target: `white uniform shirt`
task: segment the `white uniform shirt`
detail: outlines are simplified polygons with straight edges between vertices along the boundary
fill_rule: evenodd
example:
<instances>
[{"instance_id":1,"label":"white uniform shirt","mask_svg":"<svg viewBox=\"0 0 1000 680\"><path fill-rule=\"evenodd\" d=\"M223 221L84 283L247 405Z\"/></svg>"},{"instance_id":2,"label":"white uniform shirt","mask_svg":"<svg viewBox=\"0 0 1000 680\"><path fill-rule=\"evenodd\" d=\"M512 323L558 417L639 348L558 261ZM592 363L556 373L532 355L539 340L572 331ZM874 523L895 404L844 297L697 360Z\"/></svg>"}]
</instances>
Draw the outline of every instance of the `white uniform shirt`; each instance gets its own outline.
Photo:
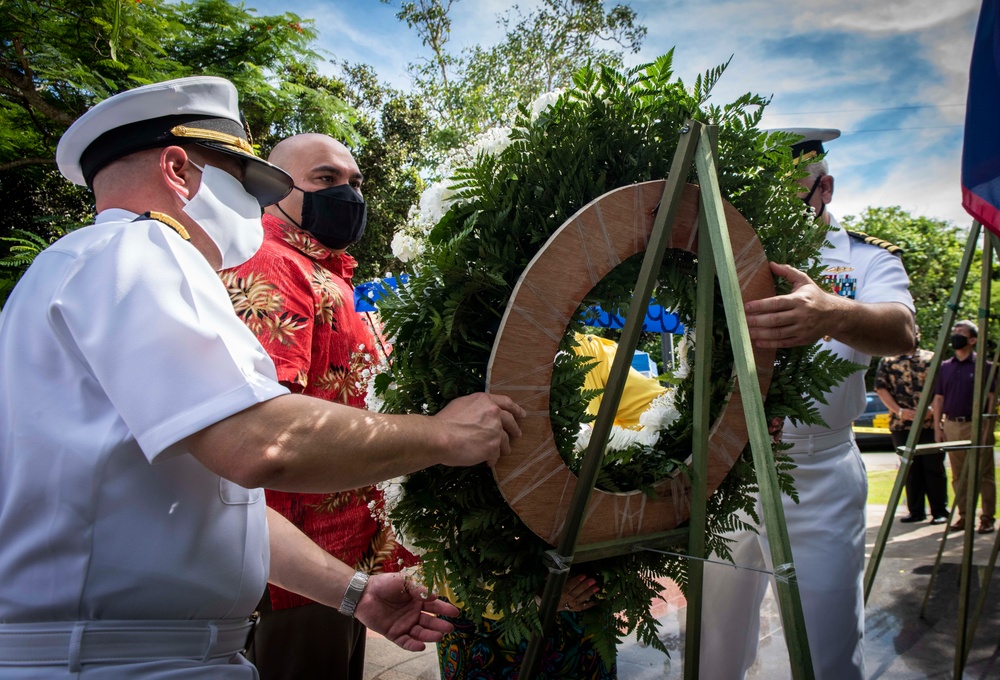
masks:
<instances>
[{"instance_id":1,"label":"white uniform shirt","mask_svg":"<svg viewBox=\"0 0 1000 680\"><path fill-rule=\"evenodd\" d=\"M837 293L863 303L899 302L912 311L914 307L908 288L909 280L900 258L884 249L850 237L831 215L831 230L826 237L829 243L820 253L821 263L825 265L824 277L832 277ZM824 395L828 404L814 403L828 427L820 425L794 425L787 419L783 431L794 434L820 434L847 427L864 412L866 405L865 372L872 358L836 340L820 340L821 348L831 351L840 357L866 367L851 375Z\"/></svg>"},{"instance_id":2,"label":"white uniform shirt","mask_svg":"<svg viewBox=\"0 0 1000 680\"><path fill-rule=\"evenodd\" d=\"M276 380L273 363L234 312L224 286L200 252L164 224L150 220L131 223L136 215L122 210L105 210L94 225L71 233L39 255L11 296L0 317L0 622L67 621L98 619L217 619L246 617L254 608L267 582L269 551L262 490L247 490L210 472L178 444L181 439L249 406L288 392Z\"/></svg>"}]
</instances>

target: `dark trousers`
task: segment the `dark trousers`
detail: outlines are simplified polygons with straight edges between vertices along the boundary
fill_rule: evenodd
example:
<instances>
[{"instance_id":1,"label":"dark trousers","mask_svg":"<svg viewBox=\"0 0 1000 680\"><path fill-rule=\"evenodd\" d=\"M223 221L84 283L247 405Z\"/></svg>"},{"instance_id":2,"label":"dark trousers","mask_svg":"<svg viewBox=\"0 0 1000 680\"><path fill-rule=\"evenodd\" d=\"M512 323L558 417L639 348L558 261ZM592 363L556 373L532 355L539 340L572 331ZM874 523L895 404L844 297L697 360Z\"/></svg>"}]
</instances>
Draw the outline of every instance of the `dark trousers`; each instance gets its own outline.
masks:
<instances>
[{"instance_id":1,"label":"dark trousers","mask_svg":"<svg viewBox=\"0 0 1000 680\"><path fill-rule=\"evenodd\" d=\"M919 517L926 517L925 497L930 506L931 517L948 517L947 479L944 465L945 453L940 452L914 456L906 481L906 490L907 504L910 514ZM905 446L909 434L909 430L890 432L894 447ZM917 444L934 443L935 439L933 429L923 429Z\"/></svg>"},{"instance_id":2,"label":"dark trousers","mask_svg":"<svg viewBox=\"0 0 1000 680\"><path fill-rule=\"evenodd\" d=\"M260 617L247 657L258 669L261 680L363 680L366 637L367 629L358 621L342 615L334 609L315 603L286 609L272 610L269 595L266 591L259 607Z\"/></svg>"}]
</instances>

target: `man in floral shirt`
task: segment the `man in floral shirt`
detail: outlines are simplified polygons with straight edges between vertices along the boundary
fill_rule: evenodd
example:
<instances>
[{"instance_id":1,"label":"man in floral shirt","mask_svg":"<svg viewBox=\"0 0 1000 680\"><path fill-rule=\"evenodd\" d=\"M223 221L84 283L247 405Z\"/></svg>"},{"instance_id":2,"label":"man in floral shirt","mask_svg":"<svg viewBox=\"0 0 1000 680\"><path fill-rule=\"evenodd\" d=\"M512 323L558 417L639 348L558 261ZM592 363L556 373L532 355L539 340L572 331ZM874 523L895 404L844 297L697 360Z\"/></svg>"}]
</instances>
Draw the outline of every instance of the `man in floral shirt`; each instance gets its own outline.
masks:
<instances>
[{"instance_id":1,"label":"man in floral shirt","mask_svg":"<svg viewBox=\"0 0 1000 680\"><path fill-rule=\"evenodd\" d=\"M323 134L302 134L278 143L268 160L291 174L296 188L283 201L267 208L263 218L266 239L257 254L242 266L221 273L237 313L258 338L274 362L279 380L292 391L361 408L365 405L368 370L376 360L381 346L362 316L355 312L351 280L356 262L345 249L362 236L367 211L361 194L362 174L347 147ZM263 679L324 677L362 680L366 630L356 619L272 585L261 604L261 618L250 654ZM371 508L382 504L382 493L373 486L334 494L304 494L267 490L267 502L332 555L364 572L396 571L417 561L395 541L390 527L374 517Z\"/></svg>"},{"instance_id":2,"label":"man in floral shirt","mask_svg":"<svg viewBox=\"0 0 1000 680\"><path fill-rule=\"evenodd\" d=\"M895 356L883 357L878 364L875 381L875 391L890 412L889 428L894 447L904 446L910 432L926 378L928 368L934 356L933 352L919 348L920 333L916 328L917 345L911 352ZM944 451L914 456L906 481L906 492L909 514L899 521L906 523L926 520L925 496L929 505L933 524L945 524L948 519L947 479L944 464ZM928 408L917 443L934 443L933 411Z\"/></svg>"}]
</instances>

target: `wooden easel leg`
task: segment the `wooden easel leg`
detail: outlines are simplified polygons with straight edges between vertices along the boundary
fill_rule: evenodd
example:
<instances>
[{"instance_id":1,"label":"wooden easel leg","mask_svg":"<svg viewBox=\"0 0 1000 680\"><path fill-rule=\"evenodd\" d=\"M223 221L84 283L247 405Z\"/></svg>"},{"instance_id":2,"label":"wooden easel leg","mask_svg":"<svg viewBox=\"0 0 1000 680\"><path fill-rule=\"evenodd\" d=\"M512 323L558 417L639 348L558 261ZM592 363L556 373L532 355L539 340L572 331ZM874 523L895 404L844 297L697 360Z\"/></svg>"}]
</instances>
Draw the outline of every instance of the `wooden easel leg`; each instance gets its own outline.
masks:
<instances>
[{"instance_id":1,"label":"wooden easel leg","mask_svg":"<svg viewBox=\"0 0 1000 680\"><path fill-rule=\"evenodd\" d=\"M519 678L523 680L533 680L538 672L544 640L551 630L557 615L558 604L572 562L588 501L594 487L631 363L631 357L637 347L642 326L670 237L670 230L676 216L683 188L698 142L697 135L691 133L693 123L685 125L672 164L641 267L630 307L598 412L559 544L555 551L550 551L551 562L539 610L541 630L529 640Z\"/></svg>"},{"instance_id":2,"label":"wooden easel leg","mask_svg":"<svg viewBox=\"0 0 1000 680\"><path fill-rule=\"evenodd\" d=\"M710 361L696 361L694 369L694 452L691 469L691 510L688 555L698 558L706 558L706 526L708 455L708 444L710 431L711 365ZM704 579L704 564L699 560L691 560L688 565L688 581L685 638L684 673L685 680L698 680L700 673L700 657L703 583ZM698 253L696 328L701 330L698 334L698 354L703 357L712 355L712 336L711 329L713 324L715 267L710 238L699 238Z\"/></svg>"},{"instance_id":3,"label":"wooden easel leg","mask_svg":"<svg viewBox=\"0 0 1000 680\"><path fill-rule=\"evenodd\" d=\"M715 256L700 258L713 262L718 271L728 324L734 339L734 356L740 385L756 385L756 370L728 233L709 132L700 123L689 121L684 127L649 242L628 315L595 424L559 546L556 550L539 609L542 630L529 641L521 671L521 680L534 680L537 674L543 642L554 621L559 598L572 561L587 502L594 485L624 385L631 354L637 346L641 325L669 239L669 230L674 220L682 186L693 159L702 185L702 224L709 236L710 250L699 251ZM778 579L777 595L786 632L793 677L797 680L812 680L814 676L789 543L762 398L758 390L749 388L744 396L744 407L774 564L791 569L791 577ZM687 645L687 662L695 662L687 677L695 678L700 644L700 588L687 627L696 637ZM692 513L701 512L700 536L691 543L704 554L705 493L699 501L692 503ZM695 419L708 418L707 396L702 396ZM695 457L696 465L708 463L704 450ZM703 301L702 282L699 264L699 311ZM707 434L694 442L706 449ZM707 474L703 470L700 483L703 488ZM700 573L701 563L691 571ZM701 394L708 395L706 384ZM710 297L705 303L711 309Z\"/></svg>"},{"instance_id":4,"label":"wooden easel leg","mask_svg":"<svg viewBox=\"0 0 1000 680\"><path fill-rule=\"evenodd\" d=\"M968 637L965 649L966 663L988 593L1000 549L1000 531L996 535L987 566L983 573L976 605L968 630ZM993 384L1000 361L1000 342L994 355L991 370L984 385L983 393L988 394L988 386ZM1000 238L990 232L989 237L994 253L1000 255ZM983 455L993 455L993 449L984 449ZM993 429L994 421L990 420L988 427Z\"/></svg>"},{"instance_id":5,"label":"wooden easel leg","mask_svg":"<svg viewBox=\"0 0 1000 680\"><path fill-rule=\"evenodd\" d=\"M953 325L975 252L981 228L979 222L973 222L959 269L946 309L934 350L935 354L927 373L924 385L929 386L934 384ZM911 433L906 445L908 450L898 472L890 497L866 570L864 581L864 597L867 602L887 543L894 517L911 463L909 451L915 444L914 431L919 437L919 430L915 428ZM922 422L932 399L931 390L926 389L922 392L913 423Z\"/></svg>"},{"instance_id":6,"label":"wooden easel leg","mask_svg":"<svg viewBox=\"0 0 1000 680\"><path fill-rule=\"evenodd\" d=\"M763 511L775 572L784 567L790 570L790 578L775 578L777 598L782 615L793 679L814 679L814 674L797 583L794 578L794 563L789 541L762 397L757 389L746 389L744 408ZM707 132L703 129L695 164L700 182L703 217L702 223L710 236L730 333L733 341L734 361L740 385L755 385L756 369L743 304L732 304L741 298L716 169Z\"/></svg>"},{"instance_id":7,"label":"wooden easel leg","mask_svg":"<svg viewBox=\"0 0 1000 680\"><path fill-rule=\"evenodd\" d=\"M973 448L969 450L966 460L967 473L966 522L959 592L959 603L955 653L955 678L963 677L969 645L968 632L968 620L972 581L976 508L979 493L980 471L980 456L985 455L983 431L983 412L985 404L986 353L982 350L986 345L988 334L988 313L990 300L993 249L988 236L982 254L980 301L977 318L980 328L979 351L976 358L973 401L972 436ZM992 447L988 454L992 456Z\"/></svg>"},{"instance_id":8,"label":"wooden easel leg","mask_svg":"<svg viewBox=\"0 0 1000 680\"><path fill-rule=\"evenodd\" d=\"M969 626L968 635L968 640L965 652L967 662L968 655L971 650L971 646L989 592L989 588L1000 551L1000 532L998 532L995 537L987 566L984 571L979 594L973 616Z\"/></svg>"}]
</instances>

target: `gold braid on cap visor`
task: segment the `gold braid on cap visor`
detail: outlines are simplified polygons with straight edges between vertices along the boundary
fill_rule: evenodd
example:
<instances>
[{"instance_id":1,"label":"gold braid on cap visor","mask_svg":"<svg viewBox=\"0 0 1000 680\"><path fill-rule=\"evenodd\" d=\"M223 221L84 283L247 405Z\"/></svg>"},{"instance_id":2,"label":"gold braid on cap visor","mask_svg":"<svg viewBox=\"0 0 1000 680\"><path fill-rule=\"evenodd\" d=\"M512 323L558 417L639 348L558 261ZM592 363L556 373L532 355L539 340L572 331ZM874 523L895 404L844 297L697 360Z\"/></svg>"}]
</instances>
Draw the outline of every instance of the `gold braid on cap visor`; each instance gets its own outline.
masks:
<instances>
[{"instance_id":1,"label":"gold braid on cap visor","mask_svg":"<svg viewBox=\"0 0 1000 680\"><path fill-rule=\"evenodd\" d=\"M221 143L230 146L234 147L250 155L255 156L252 146L245 140L237 136L217 131L200 128L194 128L181 125L171 128L170 133L176 137L196 139Z\"/></svg>"},{"instance_id":2,"label":"gold braid on cap visor","mask_svg":"<svg viewBox=\"0 0 1000 680\"><path fill-rule=\"evenodd\" d=\"M800 162L807 161L819 155L816 151L810 151L797 157L793 157L793 165L797 166Z\"/></svg>"}]
</instances>

